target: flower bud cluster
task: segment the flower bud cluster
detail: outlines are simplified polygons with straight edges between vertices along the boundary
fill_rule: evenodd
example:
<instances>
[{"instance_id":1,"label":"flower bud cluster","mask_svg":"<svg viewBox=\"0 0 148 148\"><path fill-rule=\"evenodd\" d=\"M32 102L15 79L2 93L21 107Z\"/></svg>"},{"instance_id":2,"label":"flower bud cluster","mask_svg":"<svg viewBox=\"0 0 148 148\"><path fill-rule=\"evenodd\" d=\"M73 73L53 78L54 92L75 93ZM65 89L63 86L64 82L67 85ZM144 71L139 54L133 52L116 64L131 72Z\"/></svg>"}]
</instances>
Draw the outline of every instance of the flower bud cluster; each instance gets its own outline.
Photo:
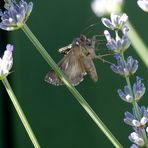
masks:
<instances>
[{"instance_id":1,"label":"flower bud cluster","mask_svg":"<svg viewBox=\"0 0 148 148\"><path fill-rule=\"evenodd\" d=\"M123 90L119 89L117 90L118 94L123 101L133 104L133 113L125 112L125 117L124 122L132 127L135 130L129 136L129 140L134 143L131 147L132 148L145 147L147 142L147 137L146 130L146 125L148 121L148 108L143 107L145 106L139 107L138 105L138 101L142 98L144 94L146 89L143 82L142 83L142 78L136 76L136 80L132 87L129 78L133 75L134 75L138 68L138 61L131 56L130 56L126 59L125 60L124 53L129 47L131 43L128 36L129 29L127 24L128 16L124 14L120 16L115 14L111 14L111 20L106 18L102 18L102 22L106 27L115 32L115 38L111 37L111 33L107 30L103 31L107 41L106 46L106 47L115 54L116 64L112 64L111 67L112 71L118 74L126 79L127 85L125 85Z\"/></svg>"}]
</instances>

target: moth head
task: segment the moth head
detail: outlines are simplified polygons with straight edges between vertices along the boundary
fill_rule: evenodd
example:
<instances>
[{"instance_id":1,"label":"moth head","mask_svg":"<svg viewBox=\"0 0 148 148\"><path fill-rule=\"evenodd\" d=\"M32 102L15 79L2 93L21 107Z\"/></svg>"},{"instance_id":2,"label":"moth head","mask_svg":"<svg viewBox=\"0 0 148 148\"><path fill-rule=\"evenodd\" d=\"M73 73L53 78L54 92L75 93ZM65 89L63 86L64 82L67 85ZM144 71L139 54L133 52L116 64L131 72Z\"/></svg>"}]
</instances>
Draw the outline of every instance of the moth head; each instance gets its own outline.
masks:
<instances>
[{"instance_id":1,"label":"moth head","mask_svg":"<svg viewBox=\"0 0 148 148\"><path fill-rule=\"evenodd\" d=\"M85 35L80 35L79 42L79 44L83 45L81 46L86 46L87 48L87 46L91 47L92 45L92 39L87 38Z\"/></svg>"}]
</instances>

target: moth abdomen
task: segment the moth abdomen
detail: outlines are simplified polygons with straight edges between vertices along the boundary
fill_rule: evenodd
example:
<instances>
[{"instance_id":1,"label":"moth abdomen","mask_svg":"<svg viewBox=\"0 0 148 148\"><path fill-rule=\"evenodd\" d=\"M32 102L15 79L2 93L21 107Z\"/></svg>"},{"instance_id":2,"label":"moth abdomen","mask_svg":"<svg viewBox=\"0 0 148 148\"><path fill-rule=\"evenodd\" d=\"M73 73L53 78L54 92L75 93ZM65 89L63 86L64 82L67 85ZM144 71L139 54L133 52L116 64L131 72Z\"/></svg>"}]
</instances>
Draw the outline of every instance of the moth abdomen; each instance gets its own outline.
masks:
<instances>
[{"instance_id":1,"label":"moth abdomen","mask_svg":"<svg viewBox=\"0 0 148 148\"><path fill-rule=\"evenodd\" d=\"M91 58L89 57L85 57L85 59L84 57L82 61L85 69L85 70L92 80L95 82L98 80L98 77L95 66Z\"/></svg>"}]
</instances>

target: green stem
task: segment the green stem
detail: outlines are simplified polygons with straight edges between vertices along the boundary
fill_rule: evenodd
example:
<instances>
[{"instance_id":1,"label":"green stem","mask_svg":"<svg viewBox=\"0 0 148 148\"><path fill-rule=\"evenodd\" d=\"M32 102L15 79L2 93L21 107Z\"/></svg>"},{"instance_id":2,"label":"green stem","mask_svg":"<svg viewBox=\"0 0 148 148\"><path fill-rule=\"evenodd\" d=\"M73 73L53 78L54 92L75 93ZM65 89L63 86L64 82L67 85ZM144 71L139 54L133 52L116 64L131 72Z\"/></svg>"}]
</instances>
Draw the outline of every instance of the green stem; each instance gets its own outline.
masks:
<instances>
[{"instance_id":1,"label":"green stem","mask_svg":"<svg viewBox=\"0 0 148 148\"><path fill-rule=\"evenodd\" d=\"M132 89L129 77L127 77L125 78L128 86L130 90L130 95L132 96L133 100L132 99L132 104L135 110L135 115L138 120L142 119L141 118L141 117L138 106L137 102L135 101Z\"/></svg>"},{"instance_id":2,"label":"green stem","mask_svg":"<svg viewBox=\"0 0 148 148\"><path fill-rule=\"evenodd\" d=\"M131 85L130 80L128 76L126 76L125 79L130 91L130 94L132 98L132 104L135 110L136 116L136 117L139 121L141 118L139 110L137 103L134 98L134 96ZM123 68L126 64L126 62L124 57L124 53L121 53L122 60Z\"/></svg>"},{"instance_id":3,"label":"green stem","mask_svg":"<svg viewBox=\"0 0 148 148\"><path fill-rule=\"evenodd\" d=\"M148 69L148 57L147 59L148 55L148 49L141 38L140 37L137 33L136 31L130 22L128 22L128 26L130 31L129 32L129 37L132 43L132 45L140 57L143 62L146 66Z\"/></svg>"},{"instance_id":4,"label":"green stem","mask_svg":"<svg viewBox=\"0 0 148 148\"><path fill-rule=\"evenodd\" d=\"M18 102L16 97L7 79L8 78L4 78L2 81L10 98L20 118L29 136L29 137L33 144L35 148L40 148L40 146L30 126L27 120L27 119L24 114L22 110L20 104L19 106L19 102Z\"/></svg>"},{"instance_id":5,"label":"green stem","mask_svg":"<svg viewBox=\"0 0 148 148\"><path fill-rule=\"evenodd\" d=\"M68 89L73 95L76 99L81 105L93 120L96 124L102 131L107 137L116 148L122 148L121 144L118 141L112 134L109 130L104 124L101 120L89 105L81 95L70 82L69 82L53 60L48 53L41 44L31 31L26 24L25 24L22 29L24 32L34 45L38 51L42 56L45 60L57 74L63 82Z\"/></svg>"}]
</instances>

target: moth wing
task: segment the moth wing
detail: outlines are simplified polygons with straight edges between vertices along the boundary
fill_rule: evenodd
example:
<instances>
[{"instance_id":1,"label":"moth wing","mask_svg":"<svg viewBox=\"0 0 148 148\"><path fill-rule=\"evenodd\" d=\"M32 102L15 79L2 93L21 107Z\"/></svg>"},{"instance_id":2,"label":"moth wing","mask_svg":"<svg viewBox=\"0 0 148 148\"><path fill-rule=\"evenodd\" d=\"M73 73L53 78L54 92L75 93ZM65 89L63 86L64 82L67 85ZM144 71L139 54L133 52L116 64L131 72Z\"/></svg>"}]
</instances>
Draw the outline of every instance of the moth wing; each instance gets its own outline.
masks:
<instances>
[{"instance_id":1,"label":"moth wing","mask_svg":"<svg viewBox=\"0 0 148 148\"><path fill-rule=\"evenodd\" d=\"M69 54L63 57L63 58L58 64L59 68L62 70L66 77L70 80L73 85L78 85L83 79L83 77L86 73L84 68L82 64L80 59L79 54L76 54L80 51L77 52L78 48L73 48L75 49L71 50ZM56 85L62 85L63 83L52 69L51 71L49 71L45 77L45 81L51 84Z\"/></svg>"},{"instance_id":2,"label":"moth wing","mask_svg":"<svg viewBox=\"0 0 148 148\"><path fill-rule=\"evenodd\" d=\"M58 48L59 53L64 54L68 54L72 48L72 44L70 44L66 46L59 49Z\"/></svg>"},{"instance_id":3,"label":"moth wing","mask_svg":"<svg viewBox=\"0 0 148 148\"><path fill-rule=\"evenodd\" d=\"M46 74L46 75L44 80L48 83L55 85L58 85L56 86L61 85L64 83L58 78L58 77L56 73L52 70L50 71Z\"/></svg>"},{"instance_id":4,"label":"moth wing","mask_svg":"<svg viewBox=\"0 0 148 148\"><path fill-rule=\"evenodd\" d=\"M81 58L81 61L85 69L85 70L87 73L95 83L98 79L98 77L95 66L91 57L89 56L83 56L85 57Z\"/></svg>"}]
</instances>

